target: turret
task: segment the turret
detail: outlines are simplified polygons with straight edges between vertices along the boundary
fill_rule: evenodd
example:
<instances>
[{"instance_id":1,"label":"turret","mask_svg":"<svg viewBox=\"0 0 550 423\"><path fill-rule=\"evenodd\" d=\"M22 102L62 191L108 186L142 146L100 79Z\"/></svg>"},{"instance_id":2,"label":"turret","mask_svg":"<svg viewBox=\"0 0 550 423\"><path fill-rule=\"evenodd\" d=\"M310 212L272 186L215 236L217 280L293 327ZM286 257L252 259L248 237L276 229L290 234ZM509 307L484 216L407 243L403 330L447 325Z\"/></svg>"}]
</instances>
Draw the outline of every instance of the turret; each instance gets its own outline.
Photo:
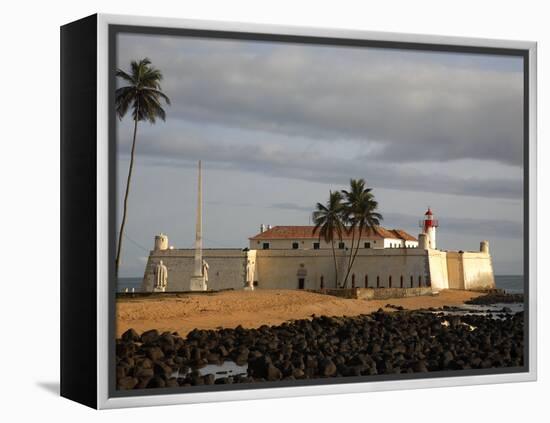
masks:
<instances>
[{"instance_id":1,"label":"turret","mask_svg":"<svg viewBox=\"0 0 550 423\"><path fill-rule=\"evenodd\" d=\"M429 246L432 249L436 249L436 229L438 226L438 220L434 217L433 213L429 207L424 216L424 219L420 221L419 225L422 229L423 233L427 235Z\"/></svg>"},{"instance_id":2,"label":"turret","mask_svg":"<svg viewBox=\"0 0 550 423\"><path fill-rule=\"evenodd\" d=\"M162 233L160 234L155 236L154 249L156 251L160 251L167 250L168 248L168 236Z\"/></svg>"},{"instance_id":3,"label":"turret","mask_svg":"<svg viewBox=\"0 0 550 423\"><path fill-rule=\"evenodd\" d=\"M418 237L418 248L421 249L427 249L429 248L429 244L428 237L425 233L421 233Z\"/></svg>"},{"instance_id":4,"label":"turret","mask_svg":"<svg viewBox=\"0 0 550 423\"><path fill-rule=\"evenodd\" d=\"M489 254L489 241L485 240L480 242L480 252L487 254Z\"/></svg>"}]
</instances>

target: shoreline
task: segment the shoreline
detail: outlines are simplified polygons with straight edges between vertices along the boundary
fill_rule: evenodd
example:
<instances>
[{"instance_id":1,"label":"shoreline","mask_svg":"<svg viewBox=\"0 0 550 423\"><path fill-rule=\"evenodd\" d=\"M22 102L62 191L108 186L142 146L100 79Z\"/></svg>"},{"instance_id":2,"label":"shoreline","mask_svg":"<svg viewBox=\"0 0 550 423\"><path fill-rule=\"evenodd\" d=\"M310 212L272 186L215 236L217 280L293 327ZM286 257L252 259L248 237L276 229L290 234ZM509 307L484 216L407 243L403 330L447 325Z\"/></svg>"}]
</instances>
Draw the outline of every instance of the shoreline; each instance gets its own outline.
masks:
<instances>
[{"instance_id":1,"label":"shoreline","mask_svg":"<svg viewBox=\"0 0 550 423\"><path fill-rule=\"evenodd\" d=\"M454 290L441 290L438 295L375 300L347 299L304 291L288 290L257 290L253 291L224 291L207 295L185 294L167 298L145 298L141 297L116 299L116 336L119 337L130 328L140 333L153 329L163 332L175 332L184 337L194 329L213 329L243 327L251 330L265 325L272 326L295 320L310 319L314 316L349 317L372 313L380 309L387 311L395 311L395 307L387 307L391 302L392 306L401 307L405 310L415 310L459 306L485 294L481 292Z\"/></svg>"},{"instance_id":2,"label":"shoreline","mask_svg":"<svg viewBox=\"0 0 550 423\"><path fill-rule=\"evenodd\" d=\"M246 383L338 377L449 371L455 371L458 377L463 370L514 368L523 367L523 313L504 309L478 314L454 315L460 306L447 306L416 310L400 310L398 305L387 304L392 313L381 310L356 316L335 317L317 316L270 326L264 324L256 328L236 327L216 330L196 329L185 335L151 329L140 334L133 329L128 329L116 341L117 369L117 386L120 390L183 387L202 385Z\"/></svg>"}]
</instances>

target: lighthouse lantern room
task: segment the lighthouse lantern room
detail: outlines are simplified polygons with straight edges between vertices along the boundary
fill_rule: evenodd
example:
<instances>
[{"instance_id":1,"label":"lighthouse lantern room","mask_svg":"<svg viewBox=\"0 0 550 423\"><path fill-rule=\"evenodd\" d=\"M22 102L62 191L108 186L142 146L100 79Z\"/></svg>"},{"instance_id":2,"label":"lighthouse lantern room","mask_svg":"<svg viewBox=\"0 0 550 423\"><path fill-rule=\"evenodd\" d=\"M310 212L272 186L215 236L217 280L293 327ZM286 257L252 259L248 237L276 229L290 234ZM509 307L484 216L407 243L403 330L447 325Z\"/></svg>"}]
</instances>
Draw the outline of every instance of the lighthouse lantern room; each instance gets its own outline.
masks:
<instances>
[{"instance_id":1,"label":"lighthouse lantern room","mask_svg":"<svg viewBox=\"0 0 550 423\"><path fill-rule=\"evenodd\" d=\"M429 207L424 216L423 220L420 221L419 225L422 229L422 232L427 235L428 240L429 244L429 248L436 249L436 229L439 225L438 220L434 217L433 213Z\"/></svg>"}]
</instances>

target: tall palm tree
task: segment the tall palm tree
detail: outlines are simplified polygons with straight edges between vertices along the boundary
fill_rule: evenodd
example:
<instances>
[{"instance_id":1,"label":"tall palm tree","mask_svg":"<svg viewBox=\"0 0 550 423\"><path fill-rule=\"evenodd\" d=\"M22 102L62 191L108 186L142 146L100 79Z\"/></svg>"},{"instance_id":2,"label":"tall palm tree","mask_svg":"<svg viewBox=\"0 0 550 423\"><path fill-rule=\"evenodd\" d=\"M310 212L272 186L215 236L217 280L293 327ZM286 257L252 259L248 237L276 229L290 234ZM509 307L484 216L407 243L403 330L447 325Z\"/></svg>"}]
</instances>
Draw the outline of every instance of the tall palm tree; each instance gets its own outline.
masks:
<instances>
[{"instance_id":1,"label":"tall palm tree","mask_svg":"<svg viewBox=\"0 0 550 423\"><path fill-rule=\"evenodd\" d=\"M347 227L347 231L351 231L352 235L352 242L347 271L343 285L345 288L354 263L357 256L363 233L369 229L374 230L377 225L378 227L383 219L381 214L377 212L378 203L375 199L371 188L367 188L364 179L350 179L350 191L344 190L342 192L345 202L343 205L343 217ZM354 245L355 235L358 232L356 245Z\"/></svg>"},{"instance_id":2,"label":"tall palm tree","mask_svg":"<svg viewBox=\"0 0 550 423\"><path fill-rule=\"evenodd\" d=\"M162 99L169 106L170 100L162 91L160 83L163 77L161 71L152 66L148 57L138 61L132 61L130 73L117 68L116 76L122 79L127 85L117 88L115 94L115 105L116 113L121 121L131 107L134 124L132 147L123 206L123 214L119 232L115 264L115 275L118 275L123 235L126 222L129 191L134 163L138 121L148 121L153 125L158 117L165 122L166 114L161 104Z\"/></svg>"},{"instance_id":3,"label":"tall palm tree","mask_svg":"<svg viewBox=\"0 0 550 423\"><path fill-rule=\"evenodd\" d=\"M325 205L317 202L316 209L312 214L313 221L315 225L313 233L319 231L319 240L324 239L326 243L331 243L334 262L335 274L335 283L338 287L338 269L334 245L335 237L336 235L340 241L345 228L342 219L342 212L343 208L342 199L342 194L338 191L335 192L329 191L329 199Z\"/></svg>"}]
</instances>

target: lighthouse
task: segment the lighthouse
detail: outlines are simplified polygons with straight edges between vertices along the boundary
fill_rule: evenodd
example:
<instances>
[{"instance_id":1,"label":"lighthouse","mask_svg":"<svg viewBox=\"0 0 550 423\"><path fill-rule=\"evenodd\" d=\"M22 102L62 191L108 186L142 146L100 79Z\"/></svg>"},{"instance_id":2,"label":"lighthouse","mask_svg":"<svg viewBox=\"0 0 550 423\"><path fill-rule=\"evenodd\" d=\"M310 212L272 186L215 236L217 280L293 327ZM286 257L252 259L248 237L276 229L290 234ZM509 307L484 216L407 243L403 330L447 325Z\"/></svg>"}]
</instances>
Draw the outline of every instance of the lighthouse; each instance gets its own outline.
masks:
<instances>
[{"instance_id":1,"label":"lighthouse","mask_svg":"<svg viewBox=\"0 0 550 423\"><path fill-rule=\"evenodd\" d=\"M424 216L424 219L420 221L420 226L423 232L427 236L428 240L429 248L436 249L436 229L438 226L438 220L434 217L433 213L429 207Z\"/></svg>"}]
</instances>

